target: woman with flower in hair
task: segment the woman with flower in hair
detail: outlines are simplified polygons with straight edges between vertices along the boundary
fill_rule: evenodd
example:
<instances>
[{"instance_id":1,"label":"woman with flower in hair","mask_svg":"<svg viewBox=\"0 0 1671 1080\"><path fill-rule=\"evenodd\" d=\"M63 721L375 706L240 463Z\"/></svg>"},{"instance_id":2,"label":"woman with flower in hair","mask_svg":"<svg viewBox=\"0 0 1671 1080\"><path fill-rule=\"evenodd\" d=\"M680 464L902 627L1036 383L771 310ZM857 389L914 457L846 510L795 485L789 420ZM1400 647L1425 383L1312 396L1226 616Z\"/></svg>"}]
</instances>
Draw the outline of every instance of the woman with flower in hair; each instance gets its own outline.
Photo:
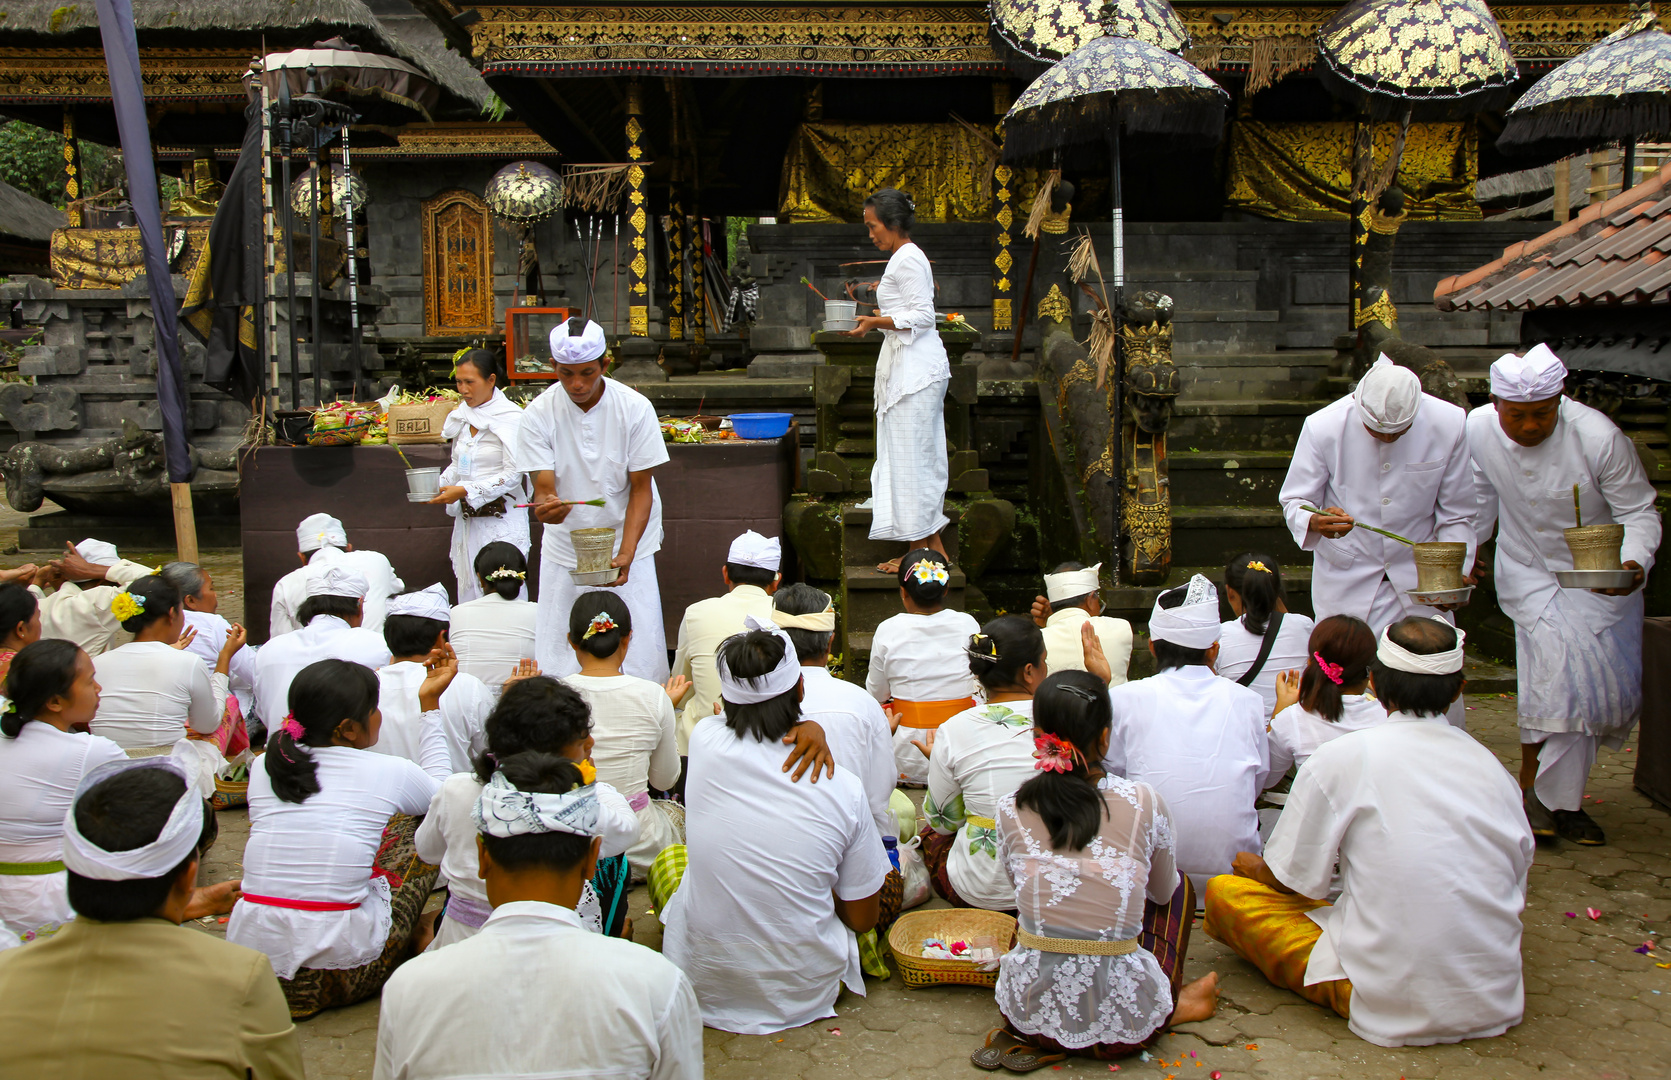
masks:
<instances>
[{"instance_id":1,"label":"woman with flower in hair","mask_svg":"<svg viewBox=\"0 0 1671 1080\"><path fill-rule=\"evenodd\" d=\"M1225 568L1226 596L1235 618L1222 624L1215 673L1260 693L1267 718L1275 712L1277 675L1303 664L1308 653L1306 645L1314 624L1310 618L1289 611L1280 564L1272 556L1246 553L1230 561Z\"/></svg>"},{"instance_id":2,"label":"woman with flower in hair","mask_svg":"<svg viewBox=\"0 0 1671 1080\"><path fill-rule=\"evenodd\" d=\"M995 998L1008 1026L994 1031L971 1059L982 1068L1029 1071L1075 1055L1107 1060L1138 1052L1175 1024L1208 1019L1216 1009L1218 976L1215 972L1184 986L1183 969L1195 904L1187 876L1178 872L1171 816L1164 800L1152 786L1105 773L1100 765L1109 747L1112 710L1104 683L1089 672L1067 671L1046 678L1034 696L1030 778L997 804L999 863L1006 871L1019 921L1017 947L1002 957Z\"/></svg>"},{"instance_id":3,"label":"woman with flower in hair","mask_svg":"<svg viewBox=\"0 0 1671 1080\"><path fill-rule=\"evenodd\" d=\"M481 679L496 696L524 662L535 657L537 604L524 598L528 567L524 553L511 543L497 541L483 546L475 557L474 572L482 593L479 598L452 607L449 640L457 655L461 672Z\"/></svg>"},{"instance_id":4,"label":"woman with flower in hair","mask_svg":"<svg viewBox=\"0 0 1671 1080\"><path fill-rule=\"evenodd\" d=\"M1277 711L1269 725L1270 776L1273 780L1282 778L1290 767L1300 768L1318 747L1349 732L1385 723L1388 715L1385 706L1369 693L1369 665L1376 653L1377 639L1366 622L1349 615L1333 615L1319 622L1308 640L1310 656L1303 671L1282 672L1276 683Z\"/></svg>"}]
</instances>

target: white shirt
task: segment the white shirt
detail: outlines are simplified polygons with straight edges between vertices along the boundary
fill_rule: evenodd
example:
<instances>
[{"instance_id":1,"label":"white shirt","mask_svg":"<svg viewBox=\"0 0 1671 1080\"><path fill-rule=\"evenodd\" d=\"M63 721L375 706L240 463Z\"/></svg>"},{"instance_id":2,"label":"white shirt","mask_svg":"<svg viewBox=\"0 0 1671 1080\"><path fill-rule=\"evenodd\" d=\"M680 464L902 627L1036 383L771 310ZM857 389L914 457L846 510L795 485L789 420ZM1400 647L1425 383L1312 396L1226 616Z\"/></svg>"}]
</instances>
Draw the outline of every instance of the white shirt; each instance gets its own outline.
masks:
<instances>
[{"instance_id":1,"label":"white shirt","mask_svg":"<svg viewBox=\"0 0 1671 1080\"><path fill-rule=\"evenodd\" d=\"M998 861L996 821L999 803L1035 773L1032 699L977 706L949 718L936 730L928 770L928 791L923 806L924 817L937 832L957 834L947 858L947 874L957 895L972 905L993 910L1012 910L1016 896L1006 868ZM977 824L971 817L987 819Z\"/></svg>"},{"instance_id":2,"label":"white shirt","mask_svg":"<svg viewBox=\"0 0 1671 1080\"><path fill-rule=\"evenodd\" d=\"M1307 532L1311 514L1299 508L1341 506L1357 521L1393 532L1415 542L1464 542L1470 546L1466 567L1472 566L1474 495L1471 484L1463 409L1423 394L1412 426L1395 442L1388 444L1372 438L1349 394L1306 418L1279 496L1290 531L1301 548L1314 553L1312 601L1316 619L1342 613L1368 620L1383 578L1391 582L1406 615L1433 613L1409 601L1404 592L1416 588L1417 574L1409 546L1357 528L1335 540Z\"/></svg>"},{"instance_id":3,"label":"white shirt","mask_svg":"<svg viewBox=\"0 0 1671 1080\"><path fill-rule=\"evenodd\" d=\"M591 758L599 778L641 808L636 811L640 825L638 839L627 852L634 868L647 872L649 863L668 845L679 842L678 832L664 810L650 802L648 788L666 791L676 785L682 769L678 750L675 710L664 688L654 682L625 674L609 677L588 676L576 673L562 679L582 695L590 709L594 742Z\"/></svg>"},{"instance_id":4,"label":"white shirt","mask_svg":"<svg viewBox=\"0 0 1671 1080\"><path fill-rule=\"evenodd\" d=\"M554 471L559 498L570 500L606 499L603 507L576 505L562 523L544 525L542 563L555 568L574 568L576 561L570 533L578 529L607 527L616 529L616 551L621 543L630 490L629 473L648 471L670 460L653 405L632 387L605 377L602 395L589 411L580 409L559 384L553 384L525 407L515 461L523 473ZM647 524L635 550L635 558L643 559L658 552L663 539L660 496L652 479L652 503Z\"/></svg>"},{"instance_id":5,"label":"white shirt","mask_svg":"<svg viewBox=\"0 0 1671 1080\"><path fill-rule=\"evenodd\" d=\"M1553 572L1573 567L1563 530L1574 525L1573 486L1579 485L1584 524L1623 524L1626 530L1620 558L1651 570L1663 531L1654 494L1633 442L1605 414L1563 396L1554 433L1537 447L1521 447L1502 432L1494 405L1481 406L1467 417L1467 438L1473 460L1479 510L1475 528L1481 542L1497 527L1495 571L1499 607L1522 629L1530 630L1559 588ZM1599 631L1626 617L1641 619L1642 590L1626 598L1570 589L1567 598L1582 606L1588 627Z\"/></svg>"},{"instance_id":6,"label":"white shirt","mask_svg":"<svg viewBox=\"0 0 1671 1080\"><path fill-rule=\"evenodd\" d=\"M1306 985L1345 977L1352 981L1349 1028L1361 1038L1381 1046L1423 1045L1495 1036L1522 1020L1521 920L1534 844L1517 785L1490 751L1444 719L1393 713L1384 724L1341 737L1318 748L1298 775L1264 857L1277 880L1311 898L1325 897L1338 859L1343 890L1337 903L1308 913L1323 930L1307 962Z\"/></svg>"},{"instance_id":7,"label":"white shirt","mask_svg":"<svg viewBox=\"0 0 1671 1080\"><path fill-rule=\"evenodd\" d=\"M359 663L375 671L389 663L391 656L382 636L362 628L354 628L338 616L318 615L305 627L273 639L257 650L256 673L256 712L269 729L274 729L289 712L288 695L291 682L299 672L316 661L327 659L341 659Z\"/></svg>"},{"instance_id":8,"label":"white shirt","mask_svg":"<svg viewBox=\"0 0 1671 1080\"><path fill-rule=\"evenodd\" d=\"M152 573L152 568L121 559L105 569L105 584L84 586L71 583L61 584L50 596L34 585L28 587L39 599L43 638L57 638L73 641L93 658L131 638L110 611L111 601L130 583Z\"/></svg>"},{"instance_id":9,"label":"white shirt","mask_svg":"<svg viewBox=\"0 0 1671 1080\"><path fill-rule=\"evenodd\" d=\"M427 673L423 664L404 660L379 669L379 708L383 716L378 741L370 749L375 752L403 757L418 764L440 781L455 773L468 771L485 744L484 723L494 706L494 697L480 680L458 672L438 700L446 754L433 760L424 760L422 738L425 726L418 693Z\"/></svg>"},{"instance_id":10,"label":"white shirt","mask_svg":"<svg viewBox=\"0 0 1671 1080\"><path fill-rule=\"evenodd\" d=\"M1209 876L1230 872L1232 859L1240 851L1258 853L1261 849L1255 802L1270 772L1264 706L1257 693L1218 677L1204 664L1168 669L1148 678L1133 681L1110 691L1113 715L1109 752L1103 763L1107 772L1154 786L1170 808L1176 836L1178 869L1191 875L1199 896Z\"/></svg>"},{"instance_id":11,"label":"white shirt","mask_svg":"<svg viewBox=\"0 0 1671 1080\"><path fill-rule=\"evenodd\" d=\"M1330 721L1296 703L1273 717L1267 730L1270 762L1269 781L1275 781L1285 775L1291 767L1302 767L1318 747L1349 732L1373 727L1385 722L1388 715L1384 705L1368 694L1342 695L1342 714L1338 721Z\"/></svg>"},{"instance_id":12,"label":"white shirt","mask_svg":"<svg viewBox=\"0 0 1671 1080\"><path fill-rule=\"evenodd\" d=\"M0 737L0 862L48 862L61 860L64 823L76 789L86 771L104 763L126 760L125 752L109 739L81 733L64 732L42 721L26 722L16 738ZM27 933L74 917L65 894L65 872L41 875L0 875L0 924L17 934Z\"/></svg>"},{"instance_id":13,"label":"white shirt","mask_svg":"<svg viewBox=\"0 0 1671 1080\"><path fill-rule=\"evenodd\" d=\"M378 1080L438 1080L469 1077L597 1077L615 1080L701 1080L703 1073L703 1026L693 989L683 972L659 954L641 945L585 932L572 909L523 900L501 905L473 939L408 961L393 974L382 991L374 1077Z\"/></svg>"},{"instance_id":14,"label":"white shirt","mask_svg":"<svg viewBox=\"0 0 1671 1080\"><path fill-rule=\"evenodd\" d=\"M896 780L892 733L882 707L862 688L834 677L824 666L803 666L804 695L801 704L802 720L818 722L825 734L836 763L848 769L860 780L879 836L895 836L899 825L888 806Z\"/></svg>"},{"instance_id":15,"label":"white shirt","mask_svg":"<svg viewBox=\"0 0 1671 1080\"><path fill-rule=\"evenodd\" d=\"M835 915L833 896L852 902L878 893L891 866L875 831L860 782L843 767L815 784L793 781L782 769L783 745L737 737L717 715L700 722L692 734L686 791L688 863L682 883L662 911L664 955L683 969L694 985L705 1025L744 1034L771 1034L835 1015L833 1006L842 984L861 997L865 993L855 935Z\"/></svg>"},{"instance_id":16,"label":"white shirt","mask_svg":"<svg viewBox=\"0 0 1671 1080\"><path fill-rule=\"evenodd\" d=\"M1284 614L1271 652L1260 672L1247 687L1260 695L1268 718L1274 710L1276 702L1275 686L1278 675L1287 671L1304 668L1309 658L1309 639L1314 627L1313 619L1290 612ZM1263 643L1263 638L1250 633L1238 617L1222 624L1215 670L1219 676L1236 682L1251 668Z\"/></svg>"},{"instance_id":17,"label":"white shirt","mask_svg":"<svg viewBox=\"0 0 1671 1080\"><path fill-rule=\"evenodd\" d=\"M385 555L374 551L345 551L327 546L316 550L309 557L308 566L340 562L364 576L370 587L363 604L362 628L374 633L381 633L388 598L403 591L405 587ZM274 587L270 614L269 641L281 634L299 629L298 611L309 596L307 585L308 567L301 567L285 575Z\"/></svg>"},{"instance_id":18,"label":"white shirt","mask_svg":"<svg viewBox=\"0 0 1671 1080\"><path fill-rule=\"evenodd\" d=\"M187 727L200 734L211 734L220 726L227 692L226 675L210 676L197 656L164 643L134 641L93 658L95 677L101 688L98 710L90 726L93 733L110 739L127 750L171 745L185 736Z\"/></svg>"},{"instance_id":19,"label":"white shirt","mask_svg":"<svg viewBox=\"0 0 1671 1080\"><path fill-rule=\"evenodd\" d=\"M250 831L244 854L242 892L281 899L360 904L348 911L307 911L241 901L234 907L227 929L227 940L266 953L280 979L292 979L299 967L353 969L381 955L392 927L388 880L371 876L385 826L394 814L423 815L441 784L411 760L344 747L305 748L316 764L320 790L300 803L283 802L274 793L267 769L271 756L263 754L251 764L248 794ZM426 740L441 743L438 713L429 713Z\"/></svg>"},{"instance_id":20,"label":"white shirt","mask_svg":"<svg viewBox=\"0 0 1671 1080\"><path fill-rule=\"evenodd\" d=\"M979 623L965 612L945 608L928 615L901 613L880 622L874 634L865 688L881 703L891 699L915 702L946 701L976 696L977 683L971 672L967 650L972 636L979 631Z\"/></svg>"},{"instance_id":21,"label":"white shirt","mask_svg":"<svg viewBox=\"0 0 1671 1080\"><path fill-rule=\"evenodd\" d=\"M480 598L456 606L451 609L449 640L459 661L459 672L472 675L481 680L496 695L502 692L504 682L515 670L521 660L535 658L537 604L524 600L506 600L492 592Z\"/></svg>"},{"instance_id":22,"label":"white shirt","mask_svg":"<svg viewBox=\"0 0 1671 1080\"><path fill-rule=\"evenodd\" d=\"M1085 671L1082 638L1082 626L1087 620L1092 623L1111 670L1111 687L1126 683L1133 643L1132 627L1127 620L1104 616L1093 617L1083 608L1073 607L1052 611L1042 632L1045 643L1048 669L1051 673L1067 670Z\"/></svg>"},{"instance_id":23,"label":"white shirt","mask_svg":"<svg viewBox=\"0 0 1671 1080\"><path fill-rule=\"evenodd\" d=\"M690 679L692 686L680 707L678 723L679 753L687 753L690 733L700 721L714 714L714 706L721 698L716 662L717 649L724 640L745 630L744 618L752 616L759 622L772 622L773 602L770 594L756 585L740 584L720 596L706 598L688 606L681 620L671 673Z\"/></svg>"},{"instance_id":24,"label":"white shirt","mask_svg":"<svg viewBox=\"0 0 1671 1080\"><path fill-rule=\"evenodd\" d=\"M453 902L461 900L476 908L488 908L484 881L480 878L477 843L478 830L472 814L483 786L473 772L460 772L446 779L436 792L414 838L416 854L426 862L440 866ZM610 785L599 780L595 787L599 804L598 832L602 839L599 859L611 858L628 851L639 837L639 819L623 796ZM481 930L451 916L441 920L431 951L474 936ZM592 928L601 932L601 925Z\"/></svg>"},{"instance_id":25,"label":"white shirt","mask_svg":"<svg viewBox=\"0 0 1671 1080\"><path fill-rule=\"evenodd\" d=\"M198 631L186 650L200 658L211 675L219 661L219 653L225 644L231 624L217 613L191 610L184 610L186 628ZM231 692L237 695L242 712L249 713L253 706L256 650L246 643L230 659L228 671Z\"/></svg>"}]
</instances>

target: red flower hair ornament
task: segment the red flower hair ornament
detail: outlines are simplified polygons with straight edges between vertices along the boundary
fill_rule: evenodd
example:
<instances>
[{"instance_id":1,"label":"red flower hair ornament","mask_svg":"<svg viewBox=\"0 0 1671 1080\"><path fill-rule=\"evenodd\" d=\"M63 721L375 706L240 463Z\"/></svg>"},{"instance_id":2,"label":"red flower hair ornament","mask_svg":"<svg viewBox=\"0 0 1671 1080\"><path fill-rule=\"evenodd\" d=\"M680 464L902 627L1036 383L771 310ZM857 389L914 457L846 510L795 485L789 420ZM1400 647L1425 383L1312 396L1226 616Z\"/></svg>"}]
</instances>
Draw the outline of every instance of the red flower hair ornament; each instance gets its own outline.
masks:
<instances>
[{"instance_id":1,"label":"red flower hair ornament","mask_svg":"<svg viewBox=\"0 0 1671 1080\"><path fill-rule=\"evenodd\" d=\"M1035 770L1067 774L1073 772L1077 762L1083 761L1083 756L1077 747L1070 742L1050 733L1039 733L1034 736L1035 748L1034 752Z\"/></svg>"}]
</instances>

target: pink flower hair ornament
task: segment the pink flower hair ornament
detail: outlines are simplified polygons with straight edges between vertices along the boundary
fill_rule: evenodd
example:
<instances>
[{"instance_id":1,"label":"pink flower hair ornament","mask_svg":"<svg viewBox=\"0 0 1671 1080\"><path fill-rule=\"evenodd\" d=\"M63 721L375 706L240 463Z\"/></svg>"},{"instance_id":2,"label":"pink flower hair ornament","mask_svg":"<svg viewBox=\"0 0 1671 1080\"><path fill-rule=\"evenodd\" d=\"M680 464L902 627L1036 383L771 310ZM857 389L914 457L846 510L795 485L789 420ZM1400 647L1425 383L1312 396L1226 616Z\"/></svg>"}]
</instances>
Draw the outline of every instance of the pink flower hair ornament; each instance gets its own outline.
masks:
<instances>
[{"instance_id":1,"label":"pink flower hair ornament","mask_svg":"<svg viewBox=\"0 0 1671 1080\"><path fill-rule=\"evenodd\" d=\"M305 736L306 732L302 724L291 714L287 714L280 725L280 730L287 735L294 741L300 742Z\"/></svg>"},{"instance_id":2,"label":"pink flower hair ornament","mask_svg":"<svg viewBox=\"0 0 1671 1080\"><path fill-rule=\"evenodd\" d=\"M1342 665L1326 661L1319 652L1314 652L1313 657L1323 675L1336 686L1343 686L1343 674L1344 670Z\"/></svg>"},{"instance_id":3,"label":"pink flower hair ornament","mask_svg":"<svg viewBox=\"0 0 1671 1080\"><path fill-rule=\"evenodd\" d=\"M1076 762L1083 760L1082 754L1075 745L1051 733L1039 733L1034 735L1035 751L1035 770L1068 774L1074 771Z\"/></svg>"}]
</instances>

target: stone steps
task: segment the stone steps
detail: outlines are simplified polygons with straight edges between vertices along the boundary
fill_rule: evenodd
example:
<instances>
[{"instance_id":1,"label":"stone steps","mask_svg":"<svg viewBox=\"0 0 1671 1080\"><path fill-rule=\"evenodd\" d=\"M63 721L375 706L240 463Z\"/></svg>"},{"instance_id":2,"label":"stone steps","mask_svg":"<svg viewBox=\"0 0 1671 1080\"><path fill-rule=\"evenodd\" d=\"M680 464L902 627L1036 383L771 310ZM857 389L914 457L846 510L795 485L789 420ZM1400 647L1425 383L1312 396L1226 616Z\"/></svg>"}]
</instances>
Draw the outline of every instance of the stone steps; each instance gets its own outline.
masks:
<instances>
[{"instance_id":1,"label":"stone steps","mask_svg":"<svg viewBox=\"0 0 1671 1080\"><path fill-rule=\"evenodd\" d=\"M1274 506L1291 460L1289 450L1175 450L1169 444L1167 457L1173 506Z\"/></svg>"}]
</instances>

